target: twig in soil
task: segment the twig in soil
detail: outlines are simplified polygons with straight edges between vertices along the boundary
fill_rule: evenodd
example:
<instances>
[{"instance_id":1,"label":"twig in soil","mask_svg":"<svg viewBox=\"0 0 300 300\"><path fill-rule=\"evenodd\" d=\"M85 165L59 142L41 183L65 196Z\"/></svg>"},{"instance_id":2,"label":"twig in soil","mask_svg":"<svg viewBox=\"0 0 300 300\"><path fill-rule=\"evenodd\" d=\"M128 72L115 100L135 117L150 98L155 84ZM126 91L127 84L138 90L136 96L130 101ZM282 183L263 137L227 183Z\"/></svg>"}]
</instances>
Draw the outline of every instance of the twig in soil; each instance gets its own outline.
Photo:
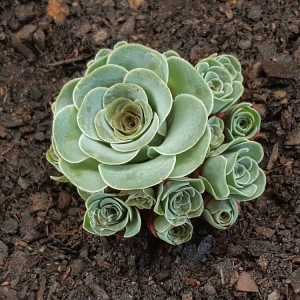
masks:
<instances>
[{"instance_id":1,"label":"twig in soil","mask_svg":"<svg viewBox=\"0 0 300 300\"><path fill-rule=\"evenodd\" d=\"M89 56L82 56L74 58L68 59L61 61L60 61L53 63L47 65L47 67L55 67L60 66L65 64L69 64L75 62L81 61L87 59L91 57L91 55L87 55Z\"/></svg>"},{"instance_id":2,"label":"twig in soil","mask_svg":"<svg viewBox=\"0 0 300 300\"><path fill-rule=\"evenodd\" d=\"M226 284L225 283L223 269L220 267L219 269L221 280L222 285Z\"/></svg>"},{"instance_id":3,"label":"twig in soil","mask_svg":"<svg viewBox=\"0 0 300 300\"><path fill-rule=\"evenodd\" d=\"M7 154L13 149L16 144L14 142L13 144L9 146L6 150L1 153L1 156L5 156Z\"/></svg>"}]
</instances>

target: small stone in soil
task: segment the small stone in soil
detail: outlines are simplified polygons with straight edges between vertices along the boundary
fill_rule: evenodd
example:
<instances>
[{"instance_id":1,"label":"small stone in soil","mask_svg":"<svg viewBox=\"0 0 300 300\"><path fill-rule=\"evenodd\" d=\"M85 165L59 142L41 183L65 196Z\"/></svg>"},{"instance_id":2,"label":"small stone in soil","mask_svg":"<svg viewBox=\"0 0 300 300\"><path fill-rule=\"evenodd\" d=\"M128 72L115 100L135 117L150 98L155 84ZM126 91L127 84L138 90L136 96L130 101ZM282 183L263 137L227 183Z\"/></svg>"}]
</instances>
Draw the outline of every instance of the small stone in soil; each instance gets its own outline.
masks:
<instances>
[{"instance_id":1,"label":"small stone in soil","mask_svg":"<svg viewBox=\"0 0 300 300\"><path fill-rule=\"evenodd\" d=\"M205 258L207 252L210 251L210 250L212 246L213 237L212 235L208 235L208 236L204 238L201 242L198 247L198 252L200 257Z\"/></svg>"},{"instance_id":2,"label":"small stone in soil","mask_svg":"<svg viewBox=\"0 0 300 300\"><path fill-rule=\"evenodd\" d=\"M7 234L13 234L17 232L18 228L18 222L14 219L10 218L8 219L2 223L1 228L1 230Z\"/></svg>"},{"instance_id":3,"label":"small stone in soil","mask_svg":"<svg viewBox=\"0 0 300 300\"><path fill-rule=\"evenodd\" d=\"M214 286L213 286L210 284L206 284L204 287L205 292L210 295L212 295L216 294L216 290L215 290Z\"/></svg>"},{"instance_id":4,"label":"small stone in soil","mask_svg":"<svg viewBox=\"0 0 300 300\"><path fill-rule=\"evenodd\" d=\"M125 36L129 35L134 31L135 27L135 18L133 17L129 17L121 27L119 33L120 36Z\"/></svg>"},{"instance_id":5,"label":"small stone in soil","mask_svg":"<svg viewBox=\"0 0 300 300\"><path fill-rule=\"evenodd\" d=\"M236 289L240 291L247 292L258 292L258 288L252 277L249 273L245 272L242 272L240 276L236 285Z\"/></svg>"},{"instance_id":6,"label":"small stone in soil","mask_svg":"<svg viewBox=\"0 0 300 300\"><path fill-rule=\"evenodd\" d=\"M256 232L268 238L270 238L274 235L275 231L274 229L269 228L262 226L257 226L255 229Z\"/></svg>"},{"instance_id":7,"label":"small stone in soil","mask_svg":"<svg viewBox=\"0 0 300 300\"><path fill-rule=\"evenodd\" d=\"M27 20L35 16L34 7L33 3L31 3L27 5L18 5L15 9L15 13L18 19L22 22Z\"/></svg>"},{"instance_id":8,"label":"small stone in soil","mask_svg":"<svg viewBox=\"0 0 300 300\"><path fill-rule=\"evenodd\" d=\"M32 200L32 206L31 204L30 210L31 212L42 211L46 210L47 209L49 205L49 201L48 196L47 194L43 192L44 193L38 193L30 197L31 202Z\"/></svg>"},{"instance_id":9,"label":"small stone in soil","mask_svg":"<svg viewBox=\"0 0 300 300\"><path fill-rule=\"evenodd\" d=\"M30 25L26 25L16 33L16 37L20 38L21 40L30 41L32 40L32 36L33 32L37 29L37 27L36 25L32 25L28 24Z\"/></svg>"},{"instance_id":10,"label":"small stone in soil","mask_svg":"<svg viewBox=\"0 0 300 300\"><path fill-rule=\"evenodd\" d=\"M300 143L300 128L296 127L298 128L296 128L291 131L287 140L285 143L285 145L292 146L299 145Z\"/></svg>"},{"instance_id":11,"label":"small stone in soil","mask_svg":"<svg viewBox=\"0 0 300 300\"><path fill-rule=\"evenodd\" d=\"M6 244L4 244L0 239L0 261L2 261L8 254L8 248Z\"/></svg>"},{"instance_id":12,"label":"small stone in soil","mask_svg":"<svg viewBox=\"0 0 300 300\"><path fill-rule=\"evenodd\" d=\"M92 34L91 39L92 43L97 46L101 45L101 43L108 39L110 35L108 30L104 28L102 29L100 29Z\"/></svg>"},{"instance_id":13,"label":"small stone in soil","mask_svg":"<svg viewBox=\"0 0 300 300\"><path fill-rule=\"evenodd\" d=\"M293 288L295 293L299 293L300 291L300 268L299 268L293 272L291 276L291 284Z\"/></svg>"},{"instance_id":14,"label":"small stone in soil","mask_svg":"<svg viewBox=\"0 0 300 300\"><path fill-rule=\"evenodd\" d=\"M280 295L278 291L276 290L273 291L273 292L268 295L268 300L280 300Z\"/></svg>"},{"instance_id":15,"label":"small stone in soil","mask_svg":"<svg viewBox=\"0 0 300 300\"><path fill-rule=\"evenodd\" d=\"M37 30L37 31L33 33L33 40L36 46L42 51L46 50L45 49L45 36L44 32L40 29Z\"/></svg>"}]
</instances>

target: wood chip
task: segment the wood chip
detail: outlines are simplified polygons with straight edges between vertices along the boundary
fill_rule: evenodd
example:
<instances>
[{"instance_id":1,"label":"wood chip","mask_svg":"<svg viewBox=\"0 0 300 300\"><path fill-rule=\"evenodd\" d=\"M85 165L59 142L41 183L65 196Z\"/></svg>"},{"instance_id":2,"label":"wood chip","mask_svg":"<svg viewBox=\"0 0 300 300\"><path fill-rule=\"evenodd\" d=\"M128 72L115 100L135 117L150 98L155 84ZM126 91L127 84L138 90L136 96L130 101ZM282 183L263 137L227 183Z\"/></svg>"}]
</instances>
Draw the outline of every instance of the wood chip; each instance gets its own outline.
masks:
<instances>
[{"instance_id":1,"label":"wood chip","mask_svg":"<svg viewBox=\"0 0 300 300\"><path fill-rule=\"evenodd\" d=\"M272 152L269 159L267 166L267 170L272 170L274 165L274 164L278 158L279 150L279 145L280 144L276 143L275 144L273 147Z\"/></svg>"},{"instance_id":2,"label":"wood chip","mask_svg":"<svg viewBox=\"0 0 300 300\"><path fill-rule=\"evenodd\" d=\"M137 9L145 3L145 1L143 0L128 0L129 5L131 9Z\"/></svg>"},{"instance_id":3,"label":"wood chip","mask_svg":"<svg viewBox=\"0 0 300 300\"><path fill-rule=\"evenodd\" d=\"M275 231L274 229L269 228L262 226L257 226L255 229L256 232L268 238L270 238L274 235Z\"/></svg>"},{"instance_id":4,"label":"wood chip","mask_svg":"<svg viewBox=\"0 0 300 300\"><path fill-rule=\"evenodd\" d=\"M53 18L55 22L57 25L61 25L63 24L65 19L69 14L70 13L68 5L67 6L64 2L63 4L63 0L49 0L47 8L47 15Z\"/></svg>"},{"instance_id":5,"label":"wood chip","mask_svg":"<svg viewBox=\"0 0 300 300\"><path fill-rule=\"evenodd\" d=\"M192 278L185 278L183 281L186 285L195 286L200 284L201 283L197 280Z\"/></svg>"},{"instance_id":6,"label":"wood chip","mask_svg":"<svg viewBox=\"0 0 300 300\"><path fill-rule=\"evenodd\" d=\"M33 60L34 60L36 56L35 55L30 49L21 42L21 40L14 35L12 34L10 34L12 44L14 48L18 51L24 56L28 59Z\"/></svg>"}]
</instances>

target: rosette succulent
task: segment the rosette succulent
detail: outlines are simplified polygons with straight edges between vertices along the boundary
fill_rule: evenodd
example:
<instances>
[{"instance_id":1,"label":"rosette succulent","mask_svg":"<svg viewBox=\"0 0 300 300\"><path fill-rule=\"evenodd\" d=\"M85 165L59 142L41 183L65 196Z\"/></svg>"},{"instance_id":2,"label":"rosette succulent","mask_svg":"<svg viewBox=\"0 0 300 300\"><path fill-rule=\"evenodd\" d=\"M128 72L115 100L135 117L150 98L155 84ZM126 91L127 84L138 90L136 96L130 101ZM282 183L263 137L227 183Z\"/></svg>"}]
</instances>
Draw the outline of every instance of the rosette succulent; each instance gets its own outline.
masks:
<instances>
[{"instance_id":1,"label":"rosette succulent","mask_svg":"<svg viewBox=\"0 0 300 300\"><path fill-rule=\"evenodd\" d=\"M175 226L178 226L186 222L188 218L192 218L197 217L201 215L203 211L204 205L201 193L205 192L204 191L204 186L202 180L198 179L184 178L179 178L174 180L170 180L164 184L160 184L158 188L156 204L154 208L154 212L160 215L164 215L164 216L169 223Z\"/></svg>"},{"instance_id":2,"label":"rosette succulent","mask_svg":"<svg viewBox=\"0 0 300 300\"><path fill-rule=\"evenodd\" d=\"M209 147L209 152L208 150L207 157L208 155L209 157L213 150L217 149L224 141L225 137L223 132L224 130L224 124L223 120L215 116L213 116L208 120L208 124L211 132L211 139Z\"/></svg>"},{"instance_id":3,"label":"rosette succulent","mask_svg":"<svg viewBox=\"0 0 300 300\"><path fill-rule=\"evenodd\" d=\"M259 113L251 107L251 103L240 103L233 106L228 109L223 117L224 122L225 126L224 132L228 141L232 140L239 137L243 137L249 139L251 138L259 131L261 119Z\"/></svg>"},{"instance_id":4,"label":"rosette succulent","mask_svg":"<svg viewBox=\"0 0 300 300\"><path fill-rule=\"evenodd\" d=\"M130 237L136 234L140 231L141 223L141 219L137 208L128 206L124 201L115 194L99 193L95 193L87 199L86 204L87 210L84 217L84 223L83 225L84 229L93 234L97 234L103 236L109 236L124 230L124 237Z\"/></svg>"},{"instance_id":5,"label":"rosette succulent","mask_svg":"<svg viewBox=\"0 0 300 300\"><path fill-rule=\"evenodd\" d=\"M196 68L203 77L210 87L213 93L214 97L214 105L211 113L215 113L224 111L234 103L240 98L242 94L244 89L242 84L243 78L241 74L241 66L238 60L234 57L230 55L223 55L217 56L217 54L214 54L209 57L200 61L196 66Z\"/></svg>"},{"instance_id":6,"label":"rosette succulent","mask_svg":"<svg viewBox=\"0 0 300 300\"><path fill-rule=\"evenodd\" d=\"M155 204L156 200L155 195L155 191L151 188L144 188L146 189L127 191L121 191L120 195L125 196L123 195L128 195L128 199L124 202L129 206L134 206L138 208L139 209L149 209Z\"/></svg>"},{"instance_id":7,"label":"rosette succulent","mask_svg":"<svg viewBox=\"0 0 300 300\"><path fill-rule=\"evenodd\" d=\"M237 219L239 212L239 207L237 201L230 199L221 200L211 199L206 206L203 212L203 217L209 224L218 229L226 229L232 225L234 224Z\"/></svg>"},{"instance_id":8,"label":"rosette succulent","mask_svg":"<svg viewBox=\"0 0 300 300\"><path fill-rule=\"evenodd\" d=\"M172 50L162 53L141 45L118 42L113 49L101 49L87 65L87 70L83 76L72 80L64 86L52 106L53 117L52 143L46 155L47 160L62 174L51 178L61 182L69 182L76 186L79 195L85 200L86 208L83 227L90 233L105 236L117 234L128 238L138 233L141 227L140 210L145 210L142 215L147 217L149 227L156 236L171 244L176 245L189 241L193 235L192 219L201 216L214 227L224 230L234 223L238 215L239 202L254 199L262 194L266 183L265 175L258 165L263 156L262 147L256 142L248 140L260 129L260 115L247 103L234 104L243 93L241 66L237 59L229 55L214 55L202 60L194 67ZM214 199L207 203L202 196Z\"/></svg>"},{"instance_id":9,"label":"rosette succulent","mask_svg":"<svg viewBox=\"0 0 300 300\"><path fill-rule=\"evenodd\" d=\"M230 198L241 201L247 201L256 198L262 194L265 188L266 180L264 172L259 168L258 163L263 159L263 151L262 147L259 143L242 138L237 138L231 142L220 146L204 163L202 167L202 179L205 186L205 190L212 195L215 199L220 200Z\"/></svg>"},{"instance_id":10,"label":"rosette succulent","mask_svg":"<svg viewBox=\"0 0 300 300\"><path fill-rule=\"evenodd\" d=\"M190 240L192 236L193 232L193 227L189 219L188 219L183 223L181 225L175 226L171 224L167 221L165 217L161 216L159 216L155 219L154 224L154 226L156 231L156 235L161 239L173 245L178 245L186 242Z\"/></svg>"},{"instance_id":11,"label":"rosette succulent","mask_svg":"<svg viewBox=\"0 0 300 300\"><path fill-rule=\"evenodd\" d=\"M207 120L213 106L213 97L208 85L189 63L172 53L165 55L141 45L122 42L116 45L114 50L102 49L88 65L88 69L84 77L72 80L64 86L52 108L54 113L52 145L47 155L48 160L73 184L82 190L91 193L100 191L108 186L120 190L141 189L155 185L167 178L175 178L185 176L200 166L204 159L210 142L210 132L207 125Z\"/></svg>"}]
</instances>

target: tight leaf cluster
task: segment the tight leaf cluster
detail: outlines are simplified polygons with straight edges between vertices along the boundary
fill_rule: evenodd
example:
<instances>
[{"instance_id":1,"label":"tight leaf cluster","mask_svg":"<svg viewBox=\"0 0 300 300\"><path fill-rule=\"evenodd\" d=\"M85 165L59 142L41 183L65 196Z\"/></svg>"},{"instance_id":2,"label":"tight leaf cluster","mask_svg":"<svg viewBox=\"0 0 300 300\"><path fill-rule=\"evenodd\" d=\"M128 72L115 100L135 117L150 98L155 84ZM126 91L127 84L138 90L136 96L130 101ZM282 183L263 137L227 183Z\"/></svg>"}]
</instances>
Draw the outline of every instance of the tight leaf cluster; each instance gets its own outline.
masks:
<instances>
[{"instance_id":1,"label":"tight leaf cluster","mask_svg":"<svg viewBox=\"0 0 300 300\"><path fill-rule=\"evenodd\" d=\"M52 143L46 155L47 159L62 175L53 179L62 182L69 182L76 186L79 194L86 202L86 211L83 227L90 233L105 236L117 234L128 238L138 233L141 227L141 211L145 215L152 232L166 242L177 245L190 240L193 232L192 219L201 216L211 225L220 229L226 229L236 221L240 210L239 202L253 199L263 194L266 178L258 164L262 160L263 150L260 144L250 140L260 129L260 115L247 103L236 104L243 92L241 66L237 59L230 55L213 55L201 61L194 67L173 51L161 53L141 45L118 42L113 49L101 49L87 66L87 70L83 77L71 80L62 89L52 107L53 117Z\"/></svg>"}]
</instances>

